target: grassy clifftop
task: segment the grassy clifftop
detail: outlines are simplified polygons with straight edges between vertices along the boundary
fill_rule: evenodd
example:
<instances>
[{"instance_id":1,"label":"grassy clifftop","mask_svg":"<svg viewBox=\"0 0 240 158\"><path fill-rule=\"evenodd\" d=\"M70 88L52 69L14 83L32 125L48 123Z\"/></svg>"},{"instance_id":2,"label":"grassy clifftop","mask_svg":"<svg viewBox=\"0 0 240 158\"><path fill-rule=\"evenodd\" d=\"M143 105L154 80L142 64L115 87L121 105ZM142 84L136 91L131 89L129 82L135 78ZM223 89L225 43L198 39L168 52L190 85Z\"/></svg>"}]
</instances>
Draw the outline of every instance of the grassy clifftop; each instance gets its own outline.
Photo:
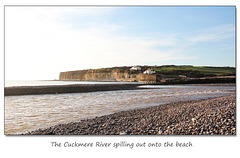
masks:
<instances>
[{"instance_id":1,"label":"grassy clifftop","mask_svg":"<svg viewBox=\"0 0 240 158\"><path fill-rule=\"evenodd\" d=\"M138 66L141 67L141 70L135 73L142 73L146 70L150 68L150 69L154 70L159 77L161 76L168 77L177 77L180 75L184 75L188 77L202 77L221 76L226 75L235 76L236 72L236 68L232 67L219 67L199 66L192 66L188 65L184 66L168 65L158 66L148 66L144 65L146 66ZM120 72L130 72L130 66L125 66L123 67L118 67L106 68L98 69L96 70L105 71L110 71L114 70Z\"/></svg>"},{"instance_id":2,"label":"grassy clifftop","mask_svg":"<svg viewBox=\"0 0 240 158\"><path fill-rule=\"evenodd\" d=\"M182 66L171 65L155 66L151 66L145 65L143 66L134 66L136 67L128 66L116 67L96 69L83 70L64 72L60 72L59 80L70 80L93 81L113 81L140 82L159 83L164 84L187 83L231 83L235 82L236 74L236 68L232 67L220 67L192 66L188 65Z\"/></svg>"}]
</instances>

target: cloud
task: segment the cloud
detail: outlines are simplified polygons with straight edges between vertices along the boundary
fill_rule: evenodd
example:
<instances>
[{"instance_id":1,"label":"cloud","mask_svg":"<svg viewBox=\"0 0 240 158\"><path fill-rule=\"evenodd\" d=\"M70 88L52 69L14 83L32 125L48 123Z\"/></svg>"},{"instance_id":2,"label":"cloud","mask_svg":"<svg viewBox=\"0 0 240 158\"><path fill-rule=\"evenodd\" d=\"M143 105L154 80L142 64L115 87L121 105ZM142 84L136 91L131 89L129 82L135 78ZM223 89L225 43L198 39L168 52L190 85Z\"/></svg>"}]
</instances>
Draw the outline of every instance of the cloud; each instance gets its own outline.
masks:
<instances>
[{"instance_id":1,"label":"cloud","mask_svg":"<svg viewBox=\"0 0 240 158\"><path fill-rule=\"evenodd\" d=\"M185 55L183 50L178 48L178 39L174 36L165 35L160 38L156 38L153 36L124 36L120 33L125 26L112 23L100 22L92 20L102 15L106 16L115 11L113 9L87 8L35 8L7 7L6 10L6 57L5 61L6 65L6 78L16 79L18 77L33 79L49 79L58 78L59 72L64 71L83 69L115 66L128 65L140 65L144 63L150 63L171 60L184 60L194 58ZM68 18L77 19L89 27L78 27L75 22ZM89 18L91 20L86 20L85 16Z\"/></svg>"},{"instance_id":2,"label":"cloud","mask_svg":"<svg viewBox=\"0 0 240 158\"><path fill-rule=\"evenodd\" d=\"M234 33L235 29L234 25L228 24L224 24L226 25L222 25L207 29L208 30L203 30L199 33L198 33L194 36L190 36L189 39L189 41L194 43L201 42L206 42L217 41L221 41L225 39L234 37Z\"/></svg>"}]
</instances>

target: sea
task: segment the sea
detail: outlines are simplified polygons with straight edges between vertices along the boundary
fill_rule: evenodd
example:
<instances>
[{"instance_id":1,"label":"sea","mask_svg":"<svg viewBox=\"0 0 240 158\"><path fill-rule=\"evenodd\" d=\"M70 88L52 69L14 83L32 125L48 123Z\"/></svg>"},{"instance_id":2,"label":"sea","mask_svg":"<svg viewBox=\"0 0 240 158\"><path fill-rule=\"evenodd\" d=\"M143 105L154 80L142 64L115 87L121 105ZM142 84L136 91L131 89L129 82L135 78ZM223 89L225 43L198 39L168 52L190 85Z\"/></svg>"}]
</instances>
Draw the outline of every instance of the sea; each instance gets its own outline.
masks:
<instances>
[{"instance_id":1,"label":"sea","mask_svg":"<svg viewBox=\"0 0 240 158\"><path fill-rule=\"evenodd\" d=\"M138 82L98 82L90 81L92 82L86 81L67 81L51 80L6 80L5 83L5 87L9 87L24 86L44 86L61 85L67 85L84 84L141 84Z\"/></svg>"},{"instance_id":2,"label":"sea","mask_svg":"<svg viewBox=\"0 0 240 158\"><path fill-rule=\"evenodd\" d=\"M14 135L24 133L41 128L45 128L59 124L74 122L89 118L111 114L116 112L161 105L164 104L173 102L193 100L204 99L235 94L236 88L234 84L226 85L222 86L222 85L208 84L210 85L143 85L139 85L139 89L133 90L102 91L95 92L81 93L52 94L34 95L4 96L5 106L5 127L4 131L5 135ZM5 87L22 86L39 86L58 85L81 84L121 84L125 83L128 84L133 82L93 82L71 81L5 81Z\"/></svg>"}]
</instances>

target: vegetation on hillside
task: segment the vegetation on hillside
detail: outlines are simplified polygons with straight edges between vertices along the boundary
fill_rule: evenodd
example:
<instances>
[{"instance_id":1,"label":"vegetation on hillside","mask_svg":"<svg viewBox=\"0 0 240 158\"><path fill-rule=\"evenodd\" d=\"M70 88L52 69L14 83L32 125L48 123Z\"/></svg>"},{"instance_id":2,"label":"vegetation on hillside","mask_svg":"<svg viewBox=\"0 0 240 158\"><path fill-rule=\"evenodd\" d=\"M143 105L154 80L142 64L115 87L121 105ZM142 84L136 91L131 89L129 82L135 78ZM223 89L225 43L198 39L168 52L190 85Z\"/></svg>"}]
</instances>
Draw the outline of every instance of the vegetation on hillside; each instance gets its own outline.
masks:
<instances>
[{"instance_id":1,"label":"vegetation on hillside","mask_svg":"<svg viewBox=\"0 0 240 158\"><path fill-rule=\"evenodd\" d=\"M142 73L146 70L150 68L156 72L157 77L174 78L176 78L180 76L178 75L183 75L187 77L196 78L203 77L222 76L235 76L236 74L236 68L232 67L219 67L199 66L193 66L189 65L181 66L172 65L154 66L149 66L145 65L143 66L138 66L142 68L141 69L140 71L130 71L131 66L118 67L106 68L98 69L96 70L105 71L112 71L112 70L124 73L124 72L133 73Z\"/></svg>"}]
</instances>

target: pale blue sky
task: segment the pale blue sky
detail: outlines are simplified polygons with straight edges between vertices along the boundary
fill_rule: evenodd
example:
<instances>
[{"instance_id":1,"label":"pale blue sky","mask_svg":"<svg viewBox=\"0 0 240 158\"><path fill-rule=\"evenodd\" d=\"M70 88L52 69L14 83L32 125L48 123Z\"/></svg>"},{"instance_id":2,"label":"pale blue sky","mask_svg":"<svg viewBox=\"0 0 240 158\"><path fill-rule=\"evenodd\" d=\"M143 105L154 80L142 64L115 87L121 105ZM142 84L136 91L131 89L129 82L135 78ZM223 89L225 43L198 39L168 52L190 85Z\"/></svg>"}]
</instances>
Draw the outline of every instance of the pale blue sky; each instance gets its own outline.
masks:
<instances>
[{"instance_id":1,"label":"pale blue sky","mask_svg":"<svg viewBox=\"0 0 240 158\"><path fill-rule=\"evenodd\" d=\"M199 6L191 7L177 7L155 6L132 7L127 7L6 7L5 11L5 37L6 47L5 57L6 79L57 79L60 71L66 71L117 66L146 65L184 65L207 66L235 66L235 6L219 7L203 7Z\"/></svg>"}]
</instances>

